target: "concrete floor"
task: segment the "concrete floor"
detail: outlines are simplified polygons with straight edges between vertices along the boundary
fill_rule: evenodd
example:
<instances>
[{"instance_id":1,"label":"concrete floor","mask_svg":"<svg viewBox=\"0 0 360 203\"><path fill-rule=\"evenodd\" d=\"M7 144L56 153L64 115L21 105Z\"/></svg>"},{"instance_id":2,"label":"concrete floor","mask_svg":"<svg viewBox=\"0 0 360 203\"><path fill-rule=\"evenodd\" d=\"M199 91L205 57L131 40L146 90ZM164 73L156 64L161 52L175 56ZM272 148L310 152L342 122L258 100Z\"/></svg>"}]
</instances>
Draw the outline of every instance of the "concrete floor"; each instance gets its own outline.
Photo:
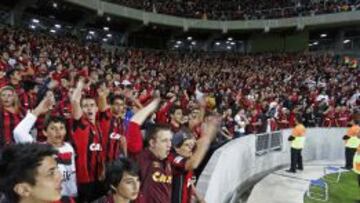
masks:
<instances>
[{"instance_id":1,"label":"concrete floor","mask_svg":"<svg viewBox=\"0 0 360 203\"><path fill-rule=\"evenodd\" d=\"M303 203L303 198L305 193L308 188L310 179L318 179L324 175L324 166L332 166L339 167L344 165L344 160L334 161L323 161L316 161L308 162L304 164L304 171L299 171L295 174L285 172L288 168L271 173L255 185L248 199L247 203Z\"/></svg>"}]
</instances>

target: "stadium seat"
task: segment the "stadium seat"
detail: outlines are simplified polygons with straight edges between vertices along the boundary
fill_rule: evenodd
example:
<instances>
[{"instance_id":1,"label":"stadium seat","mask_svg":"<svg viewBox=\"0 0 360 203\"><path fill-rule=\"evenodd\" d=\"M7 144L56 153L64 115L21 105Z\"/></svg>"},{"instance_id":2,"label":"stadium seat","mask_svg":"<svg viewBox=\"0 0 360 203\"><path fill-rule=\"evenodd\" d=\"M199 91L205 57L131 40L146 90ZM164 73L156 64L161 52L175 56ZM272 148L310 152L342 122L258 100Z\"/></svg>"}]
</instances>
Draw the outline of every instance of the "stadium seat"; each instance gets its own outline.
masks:
<instances>
[{"instance_id":1,"label":"stadium seat","mask_svg":"<svg viewBox=\"0 0 360 203\"><path fill-rule=\"evenodd\" d=\"M326 182L322 179L316 179L314 180L310 180L310 184L308 189L306 193L309 198L314 200L327 202L326 201L328 200L328 186Z\"/></svg>"},{"instance_id":2,"label":"stadium seat","mask_svg":"<svg viewBox=\"0 0 360 203\"><path fill-rule=\"evenodd\" d=\"M338 167L328 166L326 167L324 167L324 179L330 182L334 183L338 183L340 181L341 175L343 171L344 170L340 170L342 169ZM334 177L331 176L325 177L330 174L338 174Z\"/></svg>"}]
</instances>

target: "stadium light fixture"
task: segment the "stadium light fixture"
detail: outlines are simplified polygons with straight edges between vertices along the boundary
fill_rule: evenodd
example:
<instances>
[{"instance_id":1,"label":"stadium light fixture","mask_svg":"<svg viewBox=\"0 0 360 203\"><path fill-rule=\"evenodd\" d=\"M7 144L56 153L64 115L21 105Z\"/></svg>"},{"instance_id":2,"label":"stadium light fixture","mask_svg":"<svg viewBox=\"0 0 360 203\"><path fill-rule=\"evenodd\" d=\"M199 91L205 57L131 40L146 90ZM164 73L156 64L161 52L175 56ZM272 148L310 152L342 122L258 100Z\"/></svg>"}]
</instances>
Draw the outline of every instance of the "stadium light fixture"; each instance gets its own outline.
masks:
<instances>
[{"instance_id":1,"label":"stadium light fixture","mask_svg":"<svg viewBox=\"0 0 360 203\"><path fill-rule=\"evenodd\" d=\"M61 25L59 24L55 24L54 26L59 29L61 28Z\"/></svg>"},{"instance_id":2,"label":"stadium light fixture","mask_svg":"<svg viewBox=\"0 0 360 203\"><path fill-rule=\"evenodd\" d=\"M111 35L110 33L106 35L109 39L110 38L112 37L112 33Z\"/></svg>"},{"instance_id":3,"label":"stadium light fixture","mask_svg":"<svg viewBox=\"0 0 360 203\"><path fill-rule=\"evenodd\" d=\"M32 22L35 23L39 23L40 21L39 20L34 18L33 20L32 18Z\"/></svg>"},{"instance_id":4,"label":"stadium light fixture","mask_svg":"<svg viewBox=\"0 0 360 203\"><path fill-rule=\"evenodd\" d=\"M93 31L89 31L89 34L94 35L96 33Z\"/></svg>"},{"instance_id":5,"label":"stadium light fixture","mask_svg":"<svg viewBox=\"0 0 360 203\"><path fill-rule=\"evenodd\" d=\"M55 2L54 1L52 5L53 7L54 8L58 8L58 4Z\"/></svg>"},{"instance_id":6,"label":"stadium light fixture","mask_svg":"<svg viewBox=\"0 0 360 203\"><path fill-rule=\"evenodd\" d=\"M109 31L109 27L103 27L104 32L105 31Z\"/></svg>"},{"instance_id":7,"label":"stadium light fixture","mask_svg":"<svg viewBox=\"0 0 360 203\"><path fill-rule=\"evenodd\" d=\"M179 45L175 45L174 48L179 48Z\"/></svg>"},{"instance_id":8,"label":"stadium light fixture","mask_svg":"<svg viewBox=\"0 0 360 203\"><path fill-rule=\"evenodd\" d=\"M320 42L316 41L312 44L314 45L318 45L319 43Z\"/></svg>"},{"instance_id":9,"label":"stadium light fixture","mask_svg":"<svg viewBox=\"0 0 360 203\"><path fill-rule=\"evenodd\" d=\"M192 40L191 45L196 45L196 43L197 42L193 41Z\"/></svg>"},{"instance_id":10,"label":"stadium light fixture","mask_svg":"<svg viewBox=\"0 0 360 203\"><path fill-rule=\"evenodd\" d=\"M226 40L231 41L234 39L232 37L227 37L229 38Z\"/></svg>"},{"instance_id":11,"label":"stadium light fixture","mask_svg":"<svg viewBox=\"0 0 360 203\"><path fill-rule=\"evenodd\" d=\"M234 42L229 43L232 45L233 45L237 44Z\"/></svg>"},{"instance_id":12,"label":"stadium light fixture","mask_svg":"<svg viewBox=\"0 0 360 203\"><path fill-rule=\"evenodd\" d=\"M181 42L183 41L177 41L176 44L178 44L178 45L183 43Z\"/></svg>"},{"instance_id":13,"label":"stadium light fixture","mask_svg":"<svg viewBox=\"0 0 360 203\"><path fill-rule=\"evenodd\" d=\"M347 39L346 39L342 42L345 44L349 43L351 40Z\"/></svg>"},{"instance_id":14,"label":"stadium light fixture","mask_svg":"<svg viewBox=\"0 0 360 203\"><path fill-rule=\"evenodd\" d=\"M324 33L319 36L322 38L328 37L327 36L327 34Z\"/></svg>"},{"instance_id":15,"label":"stadium light fixture","mask_svg":"<svg viewBox=\"0 0 360 203\"><path fill-rule=\"evenodd\" d=\"M218 42L214 43L218 46L220 45L220 42Z\"/></svg>"},{"instance_id":16,"label":"stadium light fixture","mask_svg":"<svg viewBox=\"0 0 360 203\"><path fill-rule=\"evenodd\" d=\"M109 40L106 38L101 39L105 42L107 42Z\"/></svg>"},{"instance_id":17,"label":"stadium light fixture","mask_svg":"<svg viewBox=\"0 0 360 203\"><path fill-rule=\"evenodd\" d=\"M192 39L191 35L190 37L189 35L187 38L188 41L191 41Z\"/></svg>"},{"instance_id":18,"label":"stadium light fixture","mask_svg":"<svg viewBox=\"0 0 360 203\"><path fill-rule=\"evenodd\" d=\"M56 30L52 29L49 31L52 33L56 33Z\"/></svg>"},{"instance_id":19,"label":"stadium light fixture","mask_svg":"<svg viewBox=\"0 0 360 203\"><path fill-rule=\"evenodd\" d=\"M36 26L34 25L30 25L31 30L32 29L36 29Z\"/></svg>"},{"instance_id":20,"label":"stadium light fixture","mask_svg":"<svg viewBox=\"0 0 360 203\"><path fill-rule=\"evenodd\" d=\"M231 50L231 46L227 46L227 49L230 50Z\"/></svg>"}]
</instances>

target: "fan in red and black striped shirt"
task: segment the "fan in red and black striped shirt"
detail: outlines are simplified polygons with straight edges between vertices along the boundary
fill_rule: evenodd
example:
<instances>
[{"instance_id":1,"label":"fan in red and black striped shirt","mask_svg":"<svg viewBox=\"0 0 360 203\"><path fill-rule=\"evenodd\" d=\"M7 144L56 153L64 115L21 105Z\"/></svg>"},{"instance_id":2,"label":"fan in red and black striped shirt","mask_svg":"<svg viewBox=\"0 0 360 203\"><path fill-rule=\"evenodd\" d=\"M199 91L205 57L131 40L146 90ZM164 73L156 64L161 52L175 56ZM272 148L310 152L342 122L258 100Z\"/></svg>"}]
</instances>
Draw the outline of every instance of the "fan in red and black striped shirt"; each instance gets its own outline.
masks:
<instances>
[{"instance_id":1,"label":"fan in red and black striped shirt","mask_svg":"<svg viewBox=\"0 0 360 203\"><path fill-rule=\"evenodd\" d=\"M10 86L6 86L0 89L0 148L3 148L4 145L6 145L14 143L14 140L12 132L16 125L21 121L22 117L20 111L18 97L16 93L14 88Z\"/></svg>"},{"instance_id":2,"label":"fan in red and black striped shirt","mask_svg":"<svg viewBox=\"0 0 360 203\"><path fill-rule=\"evenodd\" d=\"M71 137L77 156L76 161L76 166L79 170L76 171L78 186L79 202L90 202L105 194L103 192L102 182L104 174L104 167L105 163L104 159L103 140L102 131L100 130L100 126L96 119L98 108L95 98L89 97L80 98L85 85L84 78L81 77L78 82L71 99L73 120L73 133Z\"/></svg>"},{"instance_id":3,"label":"fan in red and black striped shirt","mask_svg":"<svg viewBox=\"0 0 360 203\"><path fill-rule=\"evenodd\" d=\"M127 156L127 150L125 134L125 126L124 119L126 111L126 106L124 97L118 95L113 97L110 102L111 104L111 109L108 109L106 101L107 89L103 87L103 92L106 94L99 98L103 98L103 101L99 101L100 118L100 123L103 134L104 135L103 140L103 145L105 148L105 156L106 162L111 162L119 157L121 153L125 156Z\"/></svg>"}]
</instances>

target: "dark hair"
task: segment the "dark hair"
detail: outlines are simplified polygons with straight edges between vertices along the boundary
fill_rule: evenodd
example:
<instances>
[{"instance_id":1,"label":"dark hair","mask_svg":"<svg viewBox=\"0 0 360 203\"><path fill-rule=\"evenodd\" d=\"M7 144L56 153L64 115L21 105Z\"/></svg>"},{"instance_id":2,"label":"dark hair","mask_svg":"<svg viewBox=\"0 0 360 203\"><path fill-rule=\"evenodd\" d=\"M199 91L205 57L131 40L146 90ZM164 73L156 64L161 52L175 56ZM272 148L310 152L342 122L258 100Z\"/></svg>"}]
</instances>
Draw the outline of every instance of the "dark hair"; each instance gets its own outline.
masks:
<instances>
[{"instance_id":1,"label":"dark hair","mask_svg":"<svg viewBox=\"0 0 360 203\"><path fill-rule=\"evenodd\" d=\"M6 72L6 77L10 78L10 77L14 75L16 71L17 72L18 71L19 73L20 69L18 68L13 68L9 70Z\"/></svg>"},{"instance_id":2,"label":"dark hair","mask_svg":"<svg viewBox=\"0 0 360 203\"><path fill-rule=\"evenodd\" d=\"M43 159L48 156L52 156L57 154L59 152L51 146L46 144L32 143L27 143L25 144L18 144L6 146L3 151L0 158L0 193L3 192L9 202L18 202L20 197L14 190L16 184L24 182L34 185L36 184L37 169L40 165Z\"/></svg>"},{"instance_id":3,"label":"dark hair","mask_svg":"<svg viewBox=\"0 0 360 203\"><path fill-rule=\"evenodd\" d=\"M175 113L175 111L179 109L182 110L181 106L177 105L176 105L172 107L171 107L169 111L170 116L171 115Z\"/></svg>"},{"instance_id":4,"label":"dark hair","mask_svg":"<svg viewBox=\"0 0 360 203\"><path fill-rule=\"evenodd\" d=\"M105 182L105 186L107 190L108 191L112 191L114 194L114 190L110 187L112 186L117 187L121 181L123 177L124 172L126 172L133 176L139 176L139 168L137 164L131 160L127 158L121 158L118 160L116 160L108 164L106 168Z\"/></svg>"},{"instance_id":5,"label":"dark hair","mask_svg":"<svg viewBox=\"0 0 360 203\"><path fill-rule=\"evenodd\" d=\"M125 100L124 96L120 95L115 95L111 97L110 98L110 104L113 105L116 99L117 101L118 99L124 101L125 101Z\"/></svg>"},{"instance_id":6,"label":"dark hair","mask_svg":"<svg viewBox=\"0 0 360 203\"><path fill-rule=\"evenodd\" d=\"M66 128L66 122L64 118L60 116L51 116L47 118L44 123L44 128L42 128L46 131L48 127L51 123L60 123L64 125Z\"/></svg>"},{"instance_id":7,"label":"dark hair","mask_svg":"<svg viewBox=\"0 0 360 203\"><path fill-rule=\"evenodd\" d=\"M156 139L156 134L157 136L158 132L163 130L166 131L171 131L171 129L169 125L165 124L154 124L150 126L149 127L146 131L144 142L145 147L148 147L149 145L149 141L152 140Z\"/></svg>"},{"instance_id":8,"label":"dark hair","mask_svg":"<svg viewBox=\"0 0 360 203\"><path fill-rule=\"evenodd\" d=\"M190 129L186 127L182 127L181 130L174 134L174 135L172 139L172 144L174 148L179 148L183 145L186 140L193 139L194 137Z\"/></svg>"}]
</instances>

